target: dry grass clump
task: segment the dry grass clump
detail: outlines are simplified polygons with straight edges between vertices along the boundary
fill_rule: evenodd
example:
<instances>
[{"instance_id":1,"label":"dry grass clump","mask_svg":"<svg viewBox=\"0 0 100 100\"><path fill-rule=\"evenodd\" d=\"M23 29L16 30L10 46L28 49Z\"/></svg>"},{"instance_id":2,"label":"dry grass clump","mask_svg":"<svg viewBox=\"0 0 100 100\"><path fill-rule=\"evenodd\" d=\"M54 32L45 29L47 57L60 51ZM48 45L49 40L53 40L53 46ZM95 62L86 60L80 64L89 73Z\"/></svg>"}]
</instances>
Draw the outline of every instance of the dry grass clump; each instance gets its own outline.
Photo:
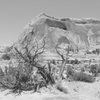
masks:
<instances>
[{"instance_id":1,"label":"dry grass clump","mask_svg":"<svg viewBox=\"0 0 100 100\"><path fill-rule=\"evenodd\" d=\"M77 81L91 82L94 82L95 80L93 76L86 73L80 71L80 72L75 71L72 66L68 66L67 69L67 77L72 80Z\"/></svg>"},{"instance_id":2,"label":"dry grass clump","mask_svg":"<svg viewBox=\"0 0 100 100\"><path fill-rule=\"evenodd\" d=\"M74 72L73 75L73 80L77 81L90 82L94 82L95 80L95 78L91 75L81 72Z\"/></svg>"}]
</instances>

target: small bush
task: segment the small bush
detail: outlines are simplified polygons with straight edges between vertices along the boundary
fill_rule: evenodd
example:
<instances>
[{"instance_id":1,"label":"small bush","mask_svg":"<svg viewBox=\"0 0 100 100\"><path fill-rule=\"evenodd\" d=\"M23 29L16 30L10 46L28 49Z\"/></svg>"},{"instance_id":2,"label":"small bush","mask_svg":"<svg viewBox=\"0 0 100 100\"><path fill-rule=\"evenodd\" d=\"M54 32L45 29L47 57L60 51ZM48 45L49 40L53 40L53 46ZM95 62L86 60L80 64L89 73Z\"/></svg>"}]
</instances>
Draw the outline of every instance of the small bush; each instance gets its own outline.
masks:
<instances>
[{"instance_id":1,"label":"small bush","mask_svg":"<svg viewBox=\"0 0 100 100\"><path fill-rule=\"evenodd\" d=\"M9 46L11 47L7 46L4 51L6 53L10 52L12 50L13 46Z\"/></svg>"},{"instance_id":2,"label":"small bush","mask_svg":"<svg viewBox=\"0 0 100 100\"><path fill-rule=\"evenodd\" d=\"M47 85L44 84L46 84L42 77L39 76L38 73L34 75L33 76L33 71L36 71L34 70L33 70L32 66L28 66L30 65L23 63L25 64L20 64L16 67L10 66L5 68L5 71L2 73L4 73L2 78L0 80L0 84L1 88L6 89L12 90L11 91L11 92L20 94L22 91L28 91L32 90L37 91L37 89ZM38 78L39 77L41 78Z\"/></svg>"},{"instance_id":3,"label":"small bush","mask_svg":"<svg viewBox=\"0 0 100 100\"><path fill-rule=\"evenodd\" d=\"M74 60L67 60L66 63L73 64L79 64L81 62L76 59Z\"/></svg>"},{"instance_id":4,"label":"small bush","mask_svg":"<svg viewBox=\"0 0 100 100\"><path fill-rule=\"evenodd\" d=\"M85 67L82 67L81 70L81 72L85 72Z\"/></svg>"},{"instance_id":5,"label":"small bush","mask_svg":"<svg viewBox=\"0 0 100 100\"><path fill-rule=\"evenodd\" d=\"M10 55L8 54L3 54L1 58L4 60L10 60Z\"/></svg>"},{"instance_id":6,"label":"small bush","mask_svg":"<svg viewBox=\"0 0 100 100\"><path fill-rule=\"evenodd\" d=\"M76 72L73 68L72 66L68 66L67 69L67 78L75 81L79 81L90 82L94 82L94 77L91 75L87 74L83 72Z\"/></svg>"},{"instance_id":7,"label":"small bush","mask_svg":"<svg viewBox=\"0 0 100 100\"><path fill-rule=\"evenodd\" d=\"M78 81L90 82L94 82L95 80L95 78L91 75L81 72L74 72L73 77L72 75L73 80Z\"/></svg>"},{"instance_id":8,"label":"small bush","mask_svg":"<svg viewBox=\"0 0 100 100\"><path fill-rule=\"evenodd\" d=\"M95 76L99 75L97 74L100 73L100 66L96 64L95 65L91 65L90 68L90 72Z\"/></svg>"},{"instance_id":9,"label":"small bush","mask_svg":"<svg viewBox=\"0 0 100 100\"><path fill-rule=\"evenodd\" d=\"M56 61L54 60L51 61L52 64L56 65Z\"/></svg>"},{"instance_id":10,"label":"small bush","mask_svg":"<svg viewBox=\"0 0 100 100\"><path fill-rule=\"evenodd\" d=\"M67 67L67 77L72 76L74 72L73 67L69 65Z\"/></svg>"}]
</instances>

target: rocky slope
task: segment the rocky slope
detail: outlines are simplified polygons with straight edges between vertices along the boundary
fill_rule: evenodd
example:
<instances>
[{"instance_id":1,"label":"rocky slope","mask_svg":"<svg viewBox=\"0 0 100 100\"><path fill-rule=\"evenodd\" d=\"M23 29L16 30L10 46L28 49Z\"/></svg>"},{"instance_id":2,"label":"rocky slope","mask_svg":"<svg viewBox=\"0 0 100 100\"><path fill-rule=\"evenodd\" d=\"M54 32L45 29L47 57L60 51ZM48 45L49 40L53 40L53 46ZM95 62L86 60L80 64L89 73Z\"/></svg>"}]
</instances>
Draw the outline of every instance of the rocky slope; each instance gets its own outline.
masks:
<instances>
[{"instance_id":1,"label":"rocky slope","mask_svg":"<svg viewBox=\"0 0 100 100\"><path fill-rule=\"evenodd\" d=\"M46 47L47 51L54 52L55 52L55 46L58 45L62 47L67 47L69 45L75 52L77 48L81 50L81 49L85 49L85 50L90 48L91 47L95 47L100 45L100 20L92 19L75 19L67 18L59 19L52 17L49 16L43 13L43 14L40 15L32 20L25 28L25 29L19 38L15 45L21 45L18 47L20 47L26 43L26 38L31 40L31 42L36 38L38 40L40 40L44 38L46 39L46 43L47 45Z\"/></svg>"}]
</instances>

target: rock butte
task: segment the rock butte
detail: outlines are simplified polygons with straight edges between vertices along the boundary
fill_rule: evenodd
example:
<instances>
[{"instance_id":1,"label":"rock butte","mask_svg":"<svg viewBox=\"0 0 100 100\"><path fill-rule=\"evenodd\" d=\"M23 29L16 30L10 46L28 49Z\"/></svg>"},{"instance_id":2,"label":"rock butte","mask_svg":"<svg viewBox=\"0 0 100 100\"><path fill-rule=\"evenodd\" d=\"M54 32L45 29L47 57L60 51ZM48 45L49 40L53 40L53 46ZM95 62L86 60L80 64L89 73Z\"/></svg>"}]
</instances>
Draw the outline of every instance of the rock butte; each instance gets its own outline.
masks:
<instances>
[{"instance_id":1,"label":"rock butte","mask_svg":"<svg viewBox=\"0 0 100 100\"><path fill-rule=\"evenodd\" d=\"M78 47L79 50L84 50L97 48L100 47L100 20L88 18L86 19L80 19L64 18L60 19L52 17L49 16L43 13L36 17L31 21L26 26L24 30L18 40L14 45L14 46L18 46L20 48L22 47L20 46L26 43L25 37L26 39L26 37L31 39L31 43L35 38L38 40L42 40L44 37L46 40L46 50L51 53L54 54L55 54L55 46L58 45L61 47L67 47L68 45L75 51L76 51Z\"/></svg>"}]
</instances>

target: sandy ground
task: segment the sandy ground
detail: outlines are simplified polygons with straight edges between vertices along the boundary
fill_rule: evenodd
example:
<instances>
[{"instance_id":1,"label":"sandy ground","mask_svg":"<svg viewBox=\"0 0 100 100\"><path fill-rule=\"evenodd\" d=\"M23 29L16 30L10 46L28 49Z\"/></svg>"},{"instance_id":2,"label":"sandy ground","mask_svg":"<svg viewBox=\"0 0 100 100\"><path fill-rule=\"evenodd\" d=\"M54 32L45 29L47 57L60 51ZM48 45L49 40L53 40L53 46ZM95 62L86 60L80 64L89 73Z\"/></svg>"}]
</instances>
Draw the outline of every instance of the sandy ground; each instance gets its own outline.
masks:
<instances>
[{"instance_id":1,"label":"sandy ground","mask_svg":"<svg viewBox=\"0 0 100 100\"><path fill-rule=\"evenodd\" d=\"M50 92L50 89L46 89L46 88L41 89L41 93L31 93L33 92L29 93L28 92L26 93L22 93L21 95L17 96L11 94L7 95L4 95L9 92L7 91L1 92L0 95L0 100L100 100L100 82L91 83L79 82L67 82L63 81L62 83L68 91L68 92L69 93L65 94L61 92L60 92L53 87L52 87Z\"/></svg>"},{"instance_id":2,"label":"sandy ground","mask_svg":"<svg viewBox=\"0 0 100 100\"><path fill-rule=\"evenodd\" d=\"M74 82L69 82L63 81L62 84L68 91L69 92L65 94L57 90L53 87L50 89L44 89L46 88L41 89L41 93L22 93L22 94L18 96L12 95L14 94L4 95L9 92L8 91L0 92L0 100L100 100L100 81L98 82L90 83L82 82L78 82L72 81ZM3 61L5 62L1 61L0 60L0 64L3 65L0 67L4 68L4 66L5 66L10 62Z\"/></svg>"}]
</instances>

